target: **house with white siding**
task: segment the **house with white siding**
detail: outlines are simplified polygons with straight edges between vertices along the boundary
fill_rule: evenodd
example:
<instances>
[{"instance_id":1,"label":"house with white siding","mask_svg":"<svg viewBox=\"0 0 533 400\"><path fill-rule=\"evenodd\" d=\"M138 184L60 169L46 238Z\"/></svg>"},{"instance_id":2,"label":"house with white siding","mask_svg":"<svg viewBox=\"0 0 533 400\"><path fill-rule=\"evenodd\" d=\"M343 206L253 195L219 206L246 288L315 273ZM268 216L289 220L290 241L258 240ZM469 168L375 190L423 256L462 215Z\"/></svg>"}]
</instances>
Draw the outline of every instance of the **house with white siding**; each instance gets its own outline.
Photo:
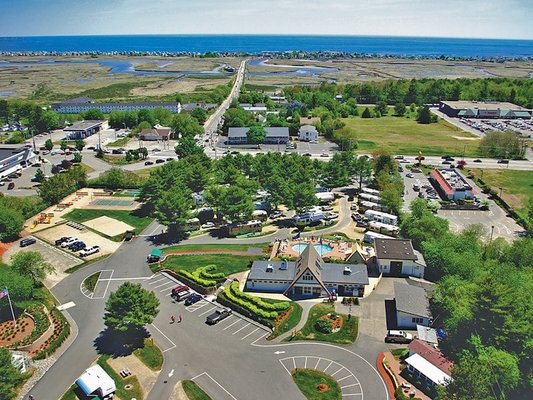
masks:
<instances>
[{"instance_id":1,"label":"house with white siding","mask_svg":"<svg viewBox=\"0 0 533 400\"><path fill-rule=\"evenodd\" d=\"M411 240L388 238L376 238L374 241L374 249L380 273L390 276L411 276L420 278L424 277L426 264L422 254L413 248Z\"/></svg>"},{"instance_id":2,"label":"house with white siding","mask_svg":"<svg viewBox=\"0 0 533 400\"><path fill-rule=\"evenodd\" d=\"M305 141L309 142L314 141L318 141L318 137L319 135L317 130L315 126L311 125L304 125L299 128L298 137L300 141Z\"/></svg>"},{"instance_id":3,"label":"house with white siding","mask_svg":"<svg viewBox=\"0 0 533 400\"><path fill-rule=\"evenodd\" d=\"M327 297L335 295L363 297L365 285L369 284L367 267L363 260L360 264L343 264L325 263L313 245L308 245L295 262L283 261L254 261L245 285L247 291L282 293L289 297Z\"/></svg>"},{"instance_id":4,"label":"house with white siding","mask_svg":"<svg viewBox=\"0 0 533 400\"><path fill-rule=\"evenodd\" d=\"M425 290L421 287L396 282L394 286L396 313L397 327L405 329L416 329L418 325L429 326L431 317L431 314L429 308L429 301Z\"/></svg>"}]
</instances>

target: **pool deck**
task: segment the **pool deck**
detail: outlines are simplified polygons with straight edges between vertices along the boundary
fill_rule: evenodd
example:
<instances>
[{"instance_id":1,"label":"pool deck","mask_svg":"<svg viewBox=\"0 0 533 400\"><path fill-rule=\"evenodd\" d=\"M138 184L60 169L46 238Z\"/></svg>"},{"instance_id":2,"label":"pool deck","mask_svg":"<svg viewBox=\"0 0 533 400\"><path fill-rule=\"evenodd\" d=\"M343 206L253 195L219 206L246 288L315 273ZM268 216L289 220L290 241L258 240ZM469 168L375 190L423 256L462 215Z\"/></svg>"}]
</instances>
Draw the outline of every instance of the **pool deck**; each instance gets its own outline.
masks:
<instances>
[{"instance_id":1,"label":"pool deck","mask_svg":"<svg viewBox=\"0 0 533 400\"><path fill-rule=\"evenodd\" d=\"M308 244L330 246L333 250L320 254L320 250L317 250L321 256L336 259L345 260L352 254L355 249L352 243L322 240L322 242L319 240L305 238L301 240L287 241L282 241L279 246L278 256L283 255L293 257L298 257L302 253L292 248L296 245L310 245Z\"/></svg>"}]
</instances>

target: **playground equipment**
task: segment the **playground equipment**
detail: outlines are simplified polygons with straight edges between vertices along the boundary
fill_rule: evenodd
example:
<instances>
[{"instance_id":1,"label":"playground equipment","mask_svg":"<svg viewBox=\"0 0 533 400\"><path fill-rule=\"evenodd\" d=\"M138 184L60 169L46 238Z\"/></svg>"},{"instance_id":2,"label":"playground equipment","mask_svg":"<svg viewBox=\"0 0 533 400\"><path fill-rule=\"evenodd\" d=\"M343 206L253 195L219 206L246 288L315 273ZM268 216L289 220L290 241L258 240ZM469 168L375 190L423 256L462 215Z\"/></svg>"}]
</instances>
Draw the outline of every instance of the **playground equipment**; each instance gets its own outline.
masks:
<instances>
[{"instance_id":1,"label":"playground equipment","mask_svg":"<svg viewBox=\"0 0 533 400\"><path fill-rule=\"evenodd\" d=\"M49 224L51 223L51 219L54 217L54 213L41 213L40 215L36 217L33 221L33 226L32 224L31 229L34 229L37 225L42 224Z\"/></svg>"}]
</instances>

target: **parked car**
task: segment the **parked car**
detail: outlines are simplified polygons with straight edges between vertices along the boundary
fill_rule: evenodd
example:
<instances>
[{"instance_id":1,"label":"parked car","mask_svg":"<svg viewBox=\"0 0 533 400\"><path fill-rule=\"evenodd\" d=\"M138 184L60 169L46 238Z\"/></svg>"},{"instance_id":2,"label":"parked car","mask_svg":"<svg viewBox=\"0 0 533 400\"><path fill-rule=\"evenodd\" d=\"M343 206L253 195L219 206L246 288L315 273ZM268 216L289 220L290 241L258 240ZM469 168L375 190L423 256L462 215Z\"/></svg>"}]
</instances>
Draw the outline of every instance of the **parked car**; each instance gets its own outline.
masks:
<instances>
[{"instance_id":1,"label":"parked car","mask_svg":"<svg viewBox=\"0 0 533 400\"><path fill-rule=\"evenodd\" d=\"M276 219L279 218L283 216L283 213L280 211L274 211L270 214L270 218L272 219Z\"/></svg>"},{"instance_id":2,"label":"parked car","mask_svg":"<svg viewBox=\"0 0 533 400\"><path fill-rule=\"evenodd\" d=\"M453 163L449 160L446 160L442 161L442 164L449 164Z\"/></svg>"},{"instance_id":3,"label":"parked car","mask_svg":"<svg viewBox=\"0 0 533 400\"><path fill-rule=\"evenodd\" d=\"M328 220L327 221L336 219L337 217L338 219L338 214L334 213L328 213L324 215L324 220Z\"/></svg>"},{"instance_id":4,"label":"parked car","mask_svg":"<svg viewBox=\"0 0 533 400\"><path fill-rule=\"evenodd\" d=\"M499 164L509 164L509 160L507 159L500 159L496 162Z\"/></svg>"},{"instance_id":5,"label":"parked car","mask_svg":"<svg viewBox=\"0 0 533 400\"><path fill-rule=\"evenodd\" d=\"M182 291L174 295L173 296L175 300L179 302L184 300L186 299L194 293L195 292L189 291L191 290L185 290L187 291Z\"/></svg>"},{"instance_id":6,"label":"parked car","mask_svg":"<svg viewBox=\"0 0 533 400\"><path fill-rule=\"evenodd\" d=\"M80 239L73 237L72 237L67 240L63 242L62 242L60 246L63 248L67 248L69 246L73 243L78 241Z\"/></svg>"},{"instance_id":7,"label":"parked car","mask_svg":"<svg viewBox=\"0 0 533 400\"><path fill-rule=\"evenodd\" d=\"M329 154L325 153L323 153L319 156L325 158L329 157Z\"/></svg>"},{"instance_id":8,"label":"parked car","mask_svg":"<svg viewBox=\"0 0 533 400\"><path fill-rule=\"evenodd\" d=\"M175 160L174 158L170 157L165 160L168 162Z\"/></svg>"},{"instance_id":9,"label":"parked car","mask_svg":"<svg viewBox=\"0 0 533 400\"><path fill-rule=\"evenodd\" d=\"M123 151L120 149L113 149L112 152L112 154L123 154Z\"/></svg>"},{"instance_id":10,"label":"parked car","mask_svg":"<svg viewBox=\"0 0 533 400\"><path fill-rule=\"evenodd\" d=\"M154 163L150 161L145 161L144 165L147 166L153 165Z\"/></svg>"},{"instance_id":11,"label":"parked car","mask_svg":"<svg viewBox=\"0 0 533 400\"><path fill-rule=\"evenodd\" d=\"M133 237L134 236L134 232L132 231L126 231L125 235L124 236L124 240L126 241L130 241Z\"/></svg>"},{"instance_id":12,"label":"parked car","mask_svg":"<svg viewBox=\"0 0 533 400\"><path fill-rule=\"evenodd\" d=\"M81 250L79 254L81 257L85 257L99 252L100 251L100 247L96 245L82 250Z\"/></svg>"},{"instance_id":13,"label":"parked car","mask_svg":"<svg viewBox=\"0 0 533 400\"><path fill-rule=\"evenodd\" d=\"M210 325L213 325L219 322L228 317L232 314L232 310L228 308L224 308L222 309L218 309L213 313L206 318L206 323Z\"/></svg>"},{"instance_id":14,"label":"parked car","mask_svg":"<svg viewBox=\"0 0 533 400\"><path fill-rule=\"evenodd\" d=\"M472 161L476 163L480 163L483 161L480 159L476 159Z\"/></svg>"},{"instance_id":15,"label":"parked car","mask_svg":"<svg viewBox=\"0 0 533 400\"><path fill-rule=\"evenodd\" d=\"M322 206L321 209L323 211L332 211L333 209L333 207L331 206Z\"/></svg>"},{"instance_id":16,"label":"parked car","mask_svg":"<svg viewBox=\"0 0 533 400\"><path fill-rule=\"evenodd\" d=\"M160 164L165 162L165 160L163 159L158 159L154 162L156 162L156 164Z\"/></svg>"},{"instance_id":17,"label":"parked car","mask_svg":"<svg viewBox=\"0 0 533 400\"><path fill-rule=\"evenodd\" d=\"M69 250L73 251L74 252L79 251L86 248L86 244L82 241L77 241L68 246Z\"/></svg>"},{"instance_id":18,"label":"parked car","mask_svg":"<svg viewBox=\"0 0 533 400\"><path fill-rule=\"evenodd\" d=\"M422 173L422 170L419 168L413 168L410 170L414 173Z\"/></svg>"},{"instance_id":19,"label":"parked car","mask_svg":"<svg viewBox=\"0 0 533 400\"><path fill-rule=\"evenodd\" d=\"M385 338L385 342L388 343L410 343L413 339L413 338L412 334L403 331L397 330L389 330Z\"/></svg>"},{"instance_id":20,"label":"parked car","mask_svg":"<svg viewBox=\"0 0 533 400\"><path fill-rule=\"evenodd\" d=\"M202 230L203 229L209 229L215 227L215 224L212 222L207 222L201 225Z\"/></svg>"},{"instance_id":21,"label":"parked car","mask_svg":"<svg viewBox=\"0 0 533 400\"><path fill-rule=\"evenodd\" d=\"M66 241L72 238L73 237L66 236L65 237L61 237L60 239L55 240L55 245L58 246L59 246Z\"/></svg>"},{"instance_id":22,"label":"parked car","mask_svg":"<svg viewBox=\"0 0 533 400\"><path fill-rule=\"evenodd\" d=\"M190 289L188 286L184 285L178 285L172 289L172 296L176 296L178 294L182 292L189 291Z\"/></svg>"},{"instance_id":23,"label":"parked car","mask_svg":"<svg viewBox=\"0 0 533 400\"><path fill-rule=\"evenodd\" d=\"M10 190L14 189L15 185L15 183L14 182L10 182L7 187L8 190Z\"/></svg>"},{"instance_id":24,"label":"parked car","mask_svg":"<svg viewBox=\"0 0 533 400\"><path fill-rule=\"evenodd\" d=\"M150 263L154 263L159 261L160 259L160 257L152 255L148 255L150 256L147 256L147 262Z\"/></svg>"},{"instance_id":25,"label":"parked car","mask_svg":"<svg viewBox=\"0 0 533 400\"><path fill-rule=\"evenodd\" d=\"M36 243L36 239L33 237L29 237L22 239L20 242L20 247L25 247L30 245Z\"/></svg>"},{"instance_id":26,"label":"parked car","mask_svg":"<svg viewBox=\"0 0 533 400\"><path fill-rule=\"evenodd\" d=\"M202 296L196 293L192 293L189 297L187 297L184 304L186 305L184 306L188 306L196 303L202 299Z\"/></svg>"},{"instance_id":27,"label":"parked car","mask_svg":"<svg viewBox=\"0 0 533 400\"><path fill-rule=\"evenodd\" d=\"M303 156L306 157L311 157L312 156L311 153L304 153Z\"/></svg>"},{"instance_id":28,"label":"parked car","mask_svg":"<svg viewBox=\"0 0 533 400\"><path fill-rule=\"evenodd\" d=\"M414 174L412 173L408 173L407 172L406 177L410 178L414 178Z\"/></svg>"}]
</instances>

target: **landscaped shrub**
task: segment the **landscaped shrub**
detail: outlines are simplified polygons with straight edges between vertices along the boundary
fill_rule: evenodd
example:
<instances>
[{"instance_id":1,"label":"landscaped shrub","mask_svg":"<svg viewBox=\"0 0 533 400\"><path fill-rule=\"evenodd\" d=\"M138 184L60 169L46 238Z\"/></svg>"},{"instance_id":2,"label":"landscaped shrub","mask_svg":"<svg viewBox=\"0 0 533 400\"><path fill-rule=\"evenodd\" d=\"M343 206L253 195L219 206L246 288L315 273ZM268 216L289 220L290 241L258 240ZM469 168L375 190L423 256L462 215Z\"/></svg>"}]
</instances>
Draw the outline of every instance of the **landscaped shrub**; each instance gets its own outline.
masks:
<instances>
[{"instance_id":1,"label":"landscaped shrub","mask_svg":"<svg viewBox=\"0 0 533 400\"><path fill-rule=\"evenodd\" d=\"M54 325L54 331L52 336L42 345L40 351L32 358L36 360L45 358L54 353L68 337L70 332L70 326L68 322L61 312L55 308L50 311Z\"/></svg>"},{"instance_id":2,"label":"landscaped shrub","mask_svg":"<svg viewBox=\"0 0 533 400\"><path fill-rule=\"evenodd\" d=\"M289 302L271 303L266 302L259 298L248 294L243 292L239 288L239 284L236 280L231 284L230 288L234 296L251 303L258 307L267 311L283 311L289 308L290 304Z\"/></svg>"},{"instance_id":3,"label":"landscaped shrub","mask_svg":"<svg viewBox=\"0 0 533 400\"><path fill-rule=\"evenodd\" d=\"M225 280L226 278L224 273L220 272L216 273L211 271L213 271L217 269L216 265L209 265L207 266L198 268L192 273L196 275L198 272L198 276L204 279L210 280L214 280L220 282Z\"/></svg>"},{"instance_id":4,"label":"landscaped shrub","mask_svg":"<svg viewBox=\"0 0 533 400\"><path fill-rule=\"evenodd\" d=\"M178 274L183 276L189 279L199 285L203 287L212 287L216 285L218 281L204 279L199 277L194 274L184 270L180 270L179 269Z\"/></svg>"},{"instance_id":5,"label":"landscaped shrub","mask_svg":"<svg viewBox=\"0 0 533 400\"><path fill-rule=\"evenodd\" d=\"M320 318L316 321L315 325L315 329L320 332L328 334L333 332L333 320L329 318Z\"/></svg>"},{"instance_id":6,"label":"landscaped shrub","mask_svg":"<svg viewBox=\"0 0 533 400\"><path fill-rule=\"evenodd\" d=\"M26 312L32 316L35 323L35 327L29 336L18 341L9 346L11 348L18 348L32 343L40 337L50 326L50 322L48 318L43 309L43 305L36 305L27 309Z\"/></svg>"},{"instance_id":7,"label":"landscaped shrub","mask_svg":"<svg viewBox=\"0 0 533 400\"><path fill-rule=\"evenodd\" d=\"M231 286L226 286L224 290L226 297L232 302L242 307L248 311L262 318L271 319L275 320L279 314L275 311L266 311L247 301L234 295Z\"/></svg>"}]
</instances>

